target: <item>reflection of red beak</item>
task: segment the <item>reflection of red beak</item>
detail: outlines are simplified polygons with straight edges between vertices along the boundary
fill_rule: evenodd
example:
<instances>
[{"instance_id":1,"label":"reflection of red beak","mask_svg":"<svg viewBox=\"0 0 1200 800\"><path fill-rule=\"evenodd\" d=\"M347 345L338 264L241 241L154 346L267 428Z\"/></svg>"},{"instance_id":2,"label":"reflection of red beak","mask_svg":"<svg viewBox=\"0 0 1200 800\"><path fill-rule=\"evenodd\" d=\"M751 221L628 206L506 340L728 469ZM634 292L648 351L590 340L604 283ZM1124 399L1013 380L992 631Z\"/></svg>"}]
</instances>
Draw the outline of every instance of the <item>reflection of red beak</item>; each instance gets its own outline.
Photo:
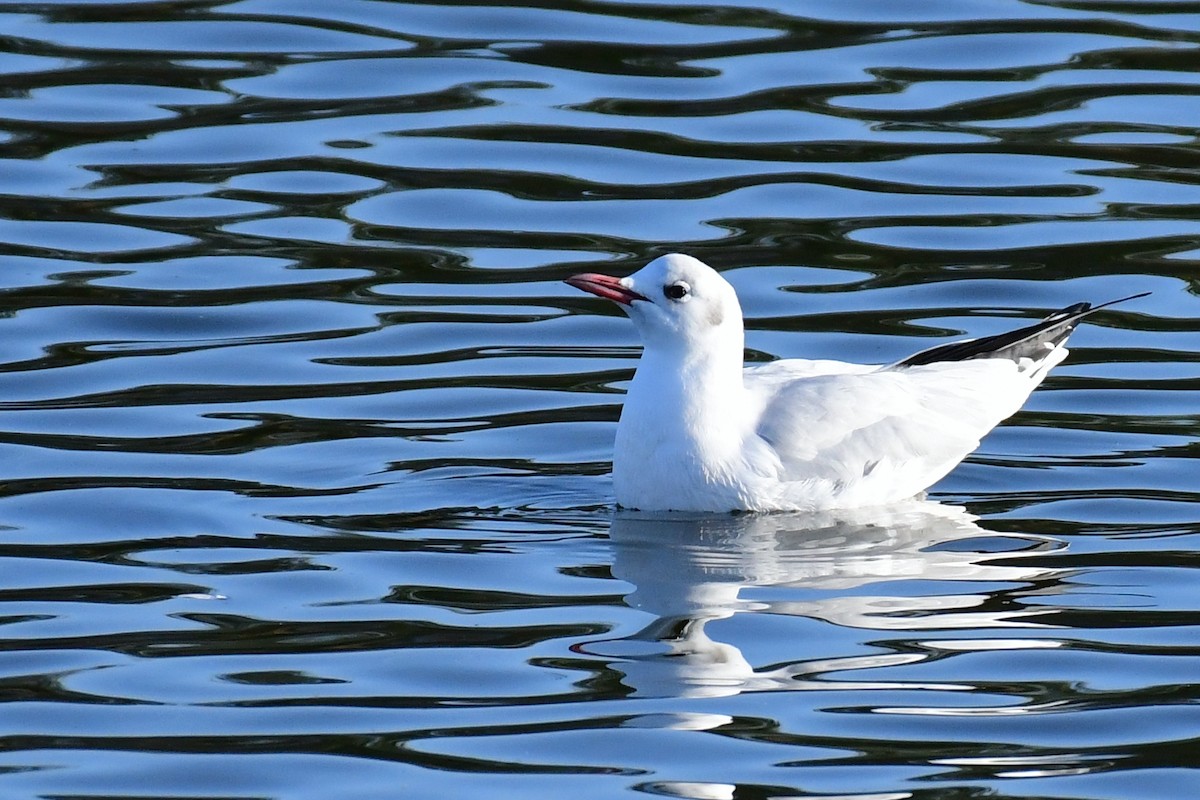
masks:
<instances>
[{"instance_id":1,"label":"reflection of red beak","mask_svg":"<svg viewBox=\"0 0 1200 800\"><path fill-rule=\"evenodd\" d=\"M623 305L629 305L635 300L649 300L645 296L622 285L617 278L597 273L583 273L567 278L565 283L582 290L613 301Z\"/></svg>"}]
</instances>

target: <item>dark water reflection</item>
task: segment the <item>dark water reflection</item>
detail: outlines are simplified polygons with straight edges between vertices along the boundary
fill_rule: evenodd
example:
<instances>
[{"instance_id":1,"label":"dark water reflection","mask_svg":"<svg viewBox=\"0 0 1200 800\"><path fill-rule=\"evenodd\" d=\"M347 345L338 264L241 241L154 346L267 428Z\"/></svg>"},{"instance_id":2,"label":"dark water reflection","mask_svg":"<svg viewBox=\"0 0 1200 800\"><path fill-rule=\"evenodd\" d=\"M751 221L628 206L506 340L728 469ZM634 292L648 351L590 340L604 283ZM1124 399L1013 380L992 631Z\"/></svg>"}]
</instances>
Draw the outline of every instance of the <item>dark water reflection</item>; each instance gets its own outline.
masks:
<instances>
[{"instance_id":1,"label":"dark water reflection","mask_svg":"<svg viewBox=\"0 0 1200 800\"><path fill-rule=\"evenodd\" d=\"M917 799L1191 797L1197 760L1196 512L1198 161L1200 3L814 1L803 6L555 1L541 4L213 2L0 3L0 744L0 796L62 798L597 797ZM1073 354L1019 414L923 501L882 513L829 517L648 518L610 512L609 458L621 391L637 355L635 334L617 312L559 283L577 270L625 272L675 249L709 260L736 286L747 313L749 357L807 356L887 363L950 336L989 334L1066 304L1152 290L1151 298L1097 314L1074 338Z\"/></svg>"}]
</instances>

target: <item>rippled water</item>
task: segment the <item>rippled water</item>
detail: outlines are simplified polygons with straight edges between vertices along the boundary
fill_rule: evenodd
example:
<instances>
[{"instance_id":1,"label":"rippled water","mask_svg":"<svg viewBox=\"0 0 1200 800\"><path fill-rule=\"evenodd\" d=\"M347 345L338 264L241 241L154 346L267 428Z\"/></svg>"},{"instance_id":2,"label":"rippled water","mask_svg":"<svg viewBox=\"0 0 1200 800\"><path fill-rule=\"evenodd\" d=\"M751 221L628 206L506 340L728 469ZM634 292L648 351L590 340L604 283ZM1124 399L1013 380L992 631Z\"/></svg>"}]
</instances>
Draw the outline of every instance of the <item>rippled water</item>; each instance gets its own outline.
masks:
<instances>
[{"instance_id":1,"label":"rippled water","mask_svg":"<svg viewBox=\"0 0 1200 800\"><path fill-rule=\"evenodd\" d=\"M1200 539L1197 469L1200 329L1194 302L1199 233L1200 2L818 1L787 5L600 3L181 2L0 3L0 654L0 797L73 798L673 797L892 800L1191 798L1200 761L1200 630L1191 573ZM752 359L802 355L884 363L953 336L990 334L1070 303L1150 290L1153 297L1098 314L1075 335L1072 360L923 503L841 517L613 515L608 470L620 394L637 356L635 333L615 309L559 283L575 271L631 272L651 257L678 249L719 266L743 297Z\"/></svg>"}]
</instances>

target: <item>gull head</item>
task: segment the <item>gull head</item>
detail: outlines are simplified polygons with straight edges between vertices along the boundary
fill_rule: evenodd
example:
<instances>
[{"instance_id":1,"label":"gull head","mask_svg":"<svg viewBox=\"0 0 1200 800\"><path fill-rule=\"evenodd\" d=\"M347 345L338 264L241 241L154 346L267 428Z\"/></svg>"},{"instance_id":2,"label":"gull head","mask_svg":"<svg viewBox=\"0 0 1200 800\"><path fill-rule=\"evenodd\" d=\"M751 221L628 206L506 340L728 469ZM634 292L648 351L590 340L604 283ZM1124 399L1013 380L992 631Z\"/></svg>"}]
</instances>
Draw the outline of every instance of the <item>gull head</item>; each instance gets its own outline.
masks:
<instances>
[{"instance_id":1,"label":"gull head","mask_svg":"<svg viewBox=\"0 0 1200 800\"><path fill-rule=\"evenodd\" d=\"M616 302L634 322L647 348L683 349L687 351L706 352L735 346L740 364L742 345L742 313L734 288L717 272L696 258L681 254L668 254L652 261L634 274L620 279L595 273L580 274L567 279L566 283L582 290Z\"/></svg>"}]
</instances>

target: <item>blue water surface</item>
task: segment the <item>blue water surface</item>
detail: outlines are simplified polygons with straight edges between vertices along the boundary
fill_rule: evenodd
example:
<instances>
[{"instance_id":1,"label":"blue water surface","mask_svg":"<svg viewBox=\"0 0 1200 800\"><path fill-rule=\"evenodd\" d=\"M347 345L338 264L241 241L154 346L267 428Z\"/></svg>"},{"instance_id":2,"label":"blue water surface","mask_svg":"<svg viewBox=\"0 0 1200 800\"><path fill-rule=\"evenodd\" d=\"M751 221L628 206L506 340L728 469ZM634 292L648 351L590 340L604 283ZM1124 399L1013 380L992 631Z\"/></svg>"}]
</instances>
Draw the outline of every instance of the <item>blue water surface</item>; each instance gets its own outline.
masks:
<instances>
[{"instance_id":1,"label":"blue water surface","mask_svg":"<svg viewBox=\"0 0 1200 800\"><path fill-rule=\"evenodd\" d=\"M1200 611L1188 569L1200 566L1198 253L1200 3L1009 0L776 4L560 0L542 3L212 1L0 3L0 797L53 799L618 798L893 800L1177 800L1195 795L1200 733ZM1153 295L1094 315L1072 338L1072 355L1016 415L922 501L843 515L656 515L614 511L609 471L620 398L638 357L636 333L617 309L560 282L577 271L625 273L674 250L708 260L737 288L746 313L748 358L805 357L884 363L957 336L995 334L1070 304L1151 291Z\"/></svg>"}]
</instances>

